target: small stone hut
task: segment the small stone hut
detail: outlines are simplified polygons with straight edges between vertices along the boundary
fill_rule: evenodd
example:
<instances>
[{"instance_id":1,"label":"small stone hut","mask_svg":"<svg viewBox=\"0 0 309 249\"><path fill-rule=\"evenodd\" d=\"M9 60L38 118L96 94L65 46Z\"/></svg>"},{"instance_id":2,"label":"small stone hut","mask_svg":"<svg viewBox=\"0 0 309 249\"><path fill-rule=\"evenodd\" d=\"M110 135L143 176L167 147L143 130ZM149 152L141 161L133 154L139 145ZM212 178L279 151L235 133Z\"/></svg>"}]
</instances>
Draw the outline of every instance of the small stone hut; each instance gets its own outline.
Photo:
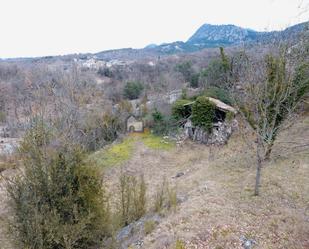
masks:
<instances>
[{"instance_id":1,"label":"small stone hut","mask_svg":"<svg viewBox=\"0 0 309 249\"><path fill-rule=\"evenodd\" d=\"M234 130L236 129L238 125L236 119L231 120L230 122L226 122L226 115L228 112L233 113L235 116L237 113L236 109L215 98L208 97L208 100L213 103L216 107L215 114L216 116L213 125L212 133L209 133L203 130L202 128L193 126L192 122L189 118L185 124L184 123L184 128L185 136L190 138L195 141L206 144L225 144ZM191 105L195 102L192 102L185 105Z\"/></svg>"},{"instance_id":2,"label":"small stone hut","mask_svg":"<svg viewBox=\"0 0 309 249\"><path fill-rule=\"evenodd\" d=\"M132 115L131 115L127 118L126 123L126 128L127 132L143 132L144 130L144 128L143 121L138 119L136 116Z\"/></svg>"}]
</instances>

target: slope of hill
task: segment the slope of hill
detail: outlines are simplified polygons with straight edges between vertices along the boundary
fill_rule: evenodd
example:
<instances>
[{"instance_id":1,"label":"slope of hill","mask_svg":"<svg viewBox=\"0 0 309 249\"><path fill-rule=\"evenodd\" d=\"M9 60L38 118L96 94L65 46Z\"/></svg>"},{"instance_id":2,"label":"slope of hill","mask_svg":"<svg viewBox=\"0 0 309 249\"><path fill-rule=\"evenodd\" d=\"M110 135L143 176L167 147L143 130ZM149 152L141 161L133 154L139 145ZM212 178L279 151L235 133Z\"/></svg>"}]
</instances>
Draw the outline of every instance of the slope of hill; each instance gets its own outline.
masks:
<instances>
[{"instance_id":1,"label":"slope of hill","mask_svg":"<svg viewBox=\"0 0 309 249\"><path fill-rule=\"evenodd\" d=\"M179 147L153 146L144 135L129 138L132 146L131 154L125 160L119 161L105 169L105 181L111 193L115 193L121 172L125 171L137 176L143 174L147 183L148 193L147 215L119 232L117 238L121 237L120 244L115 248L142 248L146 249L175 248L175 241L182 241L188 249L198 248L202 249L225 248L232 248L236 249L251 248L305 249L309 247L309 215L308 211L309 191L307 182L309 177L309 157L307 152L294 150L290 147L291 142L308 143L309 132L308 128L309 118L307 116L297 121L293 126L281 135L276 145L272 159L265 167L263 172L262 193L260 197L253 197L253 191L255 168L255 164L252 160L254 152L239 133L235 133L226 146L209 149L204 146L187 142ZM156 193L164 178L168 181L170 188L176 188L178 203L176 210L162 210L160 214L153 213L153 203ZM0 239L5 249L13 249L4 233L5 218L8 214L5 205L6 193L0 188ZM244 241L252 241L256 247L244 247ZM9 170L6 175L15 175L17 170ZM152 228L145 232L147 224L152 224ZM101 155L95 152L96 157ZM0 181L1 188L4 183Z\"/></svg>"},{"instance_id":2,"label":"slope of hill","mask_svg":"<svg viewBox=\"0 0 309 249\"><path fill-rule=\"evenodd\" d=\"M297 121L295 125L281 135L276 145L272 159L265 167L263 172L262 193L260 197L253 197L253 189L255 172L254 152L239 133L234 134L227 146L210 148L188 142L179 147L167 150L152 149L144 143L144 138L135 137L133 153L129 159L121 164L106 171L106 178L110 186L115 188L119 176L123 170L135 175L143 174L147 183L149 197L148 208L150 214L134 224L123 229L120 233L129 232L130 236L124 238L119 248L142 248L146 249L175 248L175 241L182 241L187 249L197 248L201 249L228 248L240 249L247 248L287 248L292 249L309 248L309 215L308 211L309 191L307 181L309 174L309 158L306 152L298 152L292 149L287 142L297 142L304 143L304 134L309 135L307 127L309 121L308 116ZM159 217L151 212L156 191L164 179L168 180L170 188L176 188L179 203L175 212L171 211L163 211ZM144 233L145 226L145 220L155 224L150 232ZM255 246L245 248L243 240L254 241Z\"/></svg>"}]
</instances>

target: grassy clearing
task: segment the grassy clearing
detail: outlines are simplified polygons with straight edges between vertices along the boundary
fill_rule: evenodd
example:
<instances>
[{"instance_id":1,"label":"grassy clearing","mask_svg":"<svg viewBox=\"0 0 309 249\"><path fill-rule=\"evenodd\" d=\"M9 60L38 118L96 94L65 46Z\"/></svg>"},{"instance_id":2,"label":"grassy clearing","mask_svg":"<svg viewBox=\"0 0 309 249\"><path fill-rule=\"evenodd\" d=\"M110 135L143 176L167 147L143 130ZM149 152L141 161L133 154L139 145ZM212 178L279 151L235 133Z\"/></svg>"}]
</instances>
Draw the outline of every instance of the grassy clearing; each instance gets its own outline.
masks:
<instances>
[{"instance_id":1,"label":"grassy clearing","mask_svg":"<svg viewBox=\"0 0 309 249\"><path fill-rule=\"evenodd\" d=\"M97 166L102 167L109 167L119 165L125 162L131 158L133 154L136 142L141 141L149 148L155 150L169 150L175 147L175 142L163 138L146 132L147 133L136 133L132 134L124 139L123 141L98 151L94 153L89 156L88 160L94 162Z\"/></svg>"},{"instance_id":2,"label":"grassy clearing","mask_svg":"<svg viewBox=\"0 0 309 249\"><path fill-rule=\"evenodd\" d=\"M144 133L146 134L142 134L141 138L143 143L149 148L151 149L158 150L169 150L175 147L175 142L171 141L167 139L161 138L163 137L152 135L154 134L150 134Z\"/></svg>"},{"instance_id":3,"label":"grassy clearing","mask_svg":"<svg viewBox=\"0 0 309 249\"><path fill-rule=\"evenodd\" d=\"M94 163L100 167L109 167L118 165L130 159L133 153L134 145L134 139L130 137L126 138L121 142L116 144L114 144L106 148L98 151L89 156L89 160L94 162Z\"/></svg>"}]
</instances>

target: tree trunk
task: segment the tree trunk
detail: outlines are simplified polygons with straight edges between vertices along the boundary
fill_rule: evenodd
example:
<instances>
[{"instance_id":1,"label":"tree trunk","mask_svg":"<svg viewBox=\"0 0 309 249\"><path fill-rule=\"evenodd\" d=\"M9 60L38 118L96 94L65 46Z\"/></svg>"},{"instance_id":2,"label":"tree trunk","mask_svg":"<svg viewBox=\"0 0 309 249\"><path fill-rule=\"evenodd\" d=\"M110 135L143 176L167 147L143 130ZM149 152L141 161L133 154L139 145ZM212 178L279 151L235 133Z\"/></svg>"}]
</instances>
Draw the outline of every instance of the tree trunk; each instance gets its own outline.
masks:
<instances>
[{"instance_id":1,"label":"tree trunk","mask_svg":"<svg viewBox=\"0 0 309 249\"><path fill-rule=\"evenodd\" d=\"M258 138L257 141L257 164L256 177L255 188L254 195L257 196L259 195L260 180L261 176L262 164L261 152L262 142L260 138Z\"/></svg>"},{"instance_id":2,"label":"tree trunk","mask_svg":"<svg viewBox=\"0 0 309 249\"><path fill-rule=\"evenodd\" d=\"M266 150L264 160L267 161L270 159L271 151L272 153L272 148L274 143L272 141L269 145L268 143Z\"/></svg>"}]
</instances>

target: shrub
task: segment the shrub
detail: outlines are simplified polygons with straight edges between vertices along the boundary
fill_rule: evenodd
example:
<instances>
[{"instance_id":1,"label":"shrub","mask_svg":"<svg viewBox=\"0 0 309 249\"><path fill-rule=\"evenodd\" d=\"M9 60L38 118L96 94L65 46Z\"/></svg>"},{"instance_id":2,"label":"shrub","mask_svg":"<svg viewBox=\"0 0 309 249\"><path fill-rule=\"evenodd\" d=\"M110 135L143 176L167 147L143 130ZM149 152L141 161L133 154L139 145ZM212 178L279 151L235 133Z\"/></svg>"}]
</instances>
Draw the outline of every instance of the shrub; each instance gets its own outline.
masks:
<instances>
[{"instance_id":1,"label":"shrub","mask_svg":"<svg viewBox=\"0 0 309 249\"><path fill-rule=\"evenodd\" d=\"M107 113L103 115L99 113L95 112L93 113L89 113L84 116L83 120L79 121L78 128L79 133L76 130L75 142L81 144L86 151L95 151L112 142L118 137L118 132L122 129L121 124L119 118L115 115Z\"/></svg>"},{"instance_id":2,"label":"shrub","mask_svg":"<svg viewBox=\"0 0 309 249\"><path fill-rule=\"evenodd\" d=\"M172 209L175 213L177 206L177 195L176 188L168 188L167 191L168 197L168 201L167 206L168 204L168 209Z\"/></svg>"},{"instance_id":3,"label":"shrub","mask_svg":"<svg viewBox=\"0 0 309 249\"><path fill-rule=\"evenodd\" d=\"M192 101L184 99L180 99L173 103L172 108L172 114L173 118L177 121L188 118L191 114L191 107L189 106L185 106L185 104L187 104L191 102Z\"/></svg>"},{"instance_id":4,"label":"shrub","mask_svg":"<svg viewBox=\"0 0 309 249\"><path fill-rule=\"evenodd\" d=\"M161 186L159 186L157 190L155 195L154 206L154 211L156 212L160 212L164 206L164 205L166 198L165 192L167 187L167 184L166 179L164 179Z\"/></svg>"},{"instance_id":5,"label":"shrub","mask_svg":"<svg viewBox=\"0 0 309 249\"><path fill-rule=\"evenodd\" d=\"M65 144L51 146L53 139L52 135L42 123L38 122L31 129L25 137L21 145L21 156L24 168L22 175L7 183L7 188L10 200L10 207L13 217L11 227L19 248L39 249L43 248L50 249L58 248L62 249L87 248L98 245L104 237L109 235L109 214L107 206L107 200L99 172L95 167L90 167L84 163L83 153L78 147Z\"/></svg>"},{"instance_id":6,"label":"shrub","mask_svg":"<svg viewBox=\"0 0 309 249\"><path fill-rule=\"evenodd\" d=\"M209 101L207 97L203 96L197 98L195 102L192 106L192 117L191 119L194 125L202 128L209 132L211 132L212 128L212 124L215 117L215 105Z\"/></svg>"},{"instance_id":7,"label":"shrub","mask_svg":"<svg viewBox=\"0 0 309 249\"><path fill-rule=\"evenodd\" d=\"M156 109L155 110L152 114L153 121L152 130L154 134L159 135L164 135L168 134L169 131L171 127L171 120L170 120L167 118L160 112Z\"/></svg>"},{"instance_id":8,"label":"shrub","mask_svg":"<svg viewBox=\"0 0 309 249\"><path fill-rule=\"evenodd\" d=\"M122 226L126 226L132 222L137 220L145 214L146 210L146 184L142 175L138 181L135 176L125 175L127 174L121 174L120 179L120 184L119 188L120 192L120 201L119 199L120 215L121 219L120 224Z\"/></svg>"},{"instance_id":9,"label":"shrub","mask_svg":"<svg viewBox=\"0 0 309 249\"><path fill-rule=\"evenodd\" d=\"M136 99L139 97L142 92L144 88L144 87L141 82L135 81L131 82L127 82L124 88L124 96L129 99L131 100Z\"/></svg>"},{"instance_id":10,"label":"shrub","mask_svg":"<svg viewBox=\"0 0 309 249\"><path fill-rule=\"evenodd\" d=\"M164 179L162 183L157 189L155 196L154 203L154 211L157 212L161 212L164 207L168 209L168 210L172 209L175 211L176 211L177 203L177 194L175 188L170 188L168 183L166 179Z\"/></svg>"}]
</instances>

